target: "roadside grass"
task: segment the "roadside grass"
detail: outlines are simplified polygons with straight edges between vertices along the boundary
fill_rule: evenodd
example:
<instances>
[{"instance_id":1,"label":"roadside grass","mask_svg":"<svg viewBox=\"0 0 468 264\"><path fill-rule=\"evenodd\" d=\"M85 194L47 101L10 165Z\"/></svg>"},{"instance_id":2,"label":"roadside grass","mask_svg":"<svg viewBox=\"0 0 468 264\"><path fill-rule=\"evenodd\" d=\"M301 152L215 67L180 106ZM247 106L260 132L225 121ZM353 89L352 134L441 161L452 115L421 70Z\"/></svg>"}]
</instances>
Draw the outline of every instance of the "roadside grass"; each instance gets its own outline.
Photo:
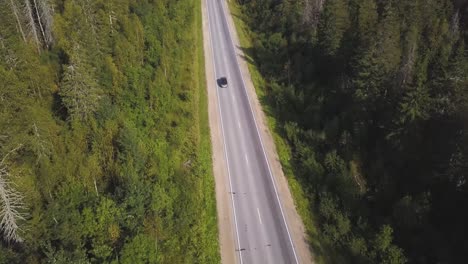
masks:
<instances>
[{"instance_id":1,"label":"roadside grass","mask_svg":"<svg viewBox=\"0 0 468 264\"><path fill-rule=\"evenodd\" d=\"M203 201L205 208L201 213L207 215L201 215L202 218L205 237L201 238L205 247L203 250L207 257L204 263L220 263L220 257L218 237L217 215L216 206L215 187L212 163L212 159L210 135L208 108L208 100L206 87L204 54L203 43L202 20L202 14L201 5L203 0L195 2L195 21L193 31L195 35L195 43L194 48L197 50L193 53L196 57L194 60L194 83L197 87L198 94L195 95L194 106L198 112L198 133L199 137L198 156L200 167L200 175L202 178Z\"/></svg>"},{"instance_id":2,"label":"roadside grass","mask_svg":"<svg viewBox=\"0 0 468 264\"><path fill-rule=\"evenodd\" d=\"M328 257L331 252L330 248L321 242L318 231L315 217L312 208L313 197L310 197L305 191L298 180L294 175L293 168L291 162L291 149L280 133L280 128L271 107L266 99L266 82L260 73L255 63L252 55L253 47L250 30L248 26L242 19L242 13L239 5L234 1L229 1L228 4L235 24L241 47L243 51L254 86L258 97L266 116L268 125L273 137L281 164L284 173L288 181L292 194L296 208L303 222L307 232L309 246L312 248L312 253L315 263L333 263L332 257Z\"/></svg>"}]
</instances>

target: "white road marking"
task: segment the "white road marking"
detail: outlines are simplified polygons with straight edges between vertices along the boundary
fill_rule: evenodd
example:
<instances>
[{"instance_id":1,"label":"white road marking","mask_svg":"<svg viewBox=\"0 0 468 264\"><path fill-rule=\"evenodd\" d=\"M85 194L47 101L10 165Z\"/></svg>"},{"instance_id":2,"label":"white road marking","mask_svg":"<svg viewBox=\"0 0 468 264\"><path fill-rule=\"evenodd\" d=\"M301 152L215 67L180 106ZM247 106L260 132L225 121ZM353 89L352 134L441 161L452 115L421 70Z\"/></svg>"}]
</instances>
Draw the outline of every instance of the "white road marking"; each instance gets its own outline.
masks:
<instances>
[{"instance_id":1,"label":"white road marking","mask_svg":"<svg viewBox=\"0 0 468 264\"><path fill-rule=\"evenodd\" d=\"M225 5L224 1L221 1L220 3L222 7L222 11L223 15L228 31L231 44L236 60L237 68L241 77L244 90L247 97L249 106L254 122L257 133L262 149L267 165L269 173L274 189L277 201L279 205L280 210L286 229L288 235L289 241L291 245L296 263L299 263L290 232L286 221L281 203L279 197L276 185L272 174L271 167L269 163L268 158L266 154L263 142L260 134L255 116L252 107L249 94L248 94L244 78L241 71L239 61L236 50L236 46L232 38L231 29L227 20L226 16Z\"/></svg>"},{"instance_id":2,"label":"white road marking","mask_svg":"<svg viewBox=\"0 0 468 264\"><path fill-rule=\"evenodd\" d=\"M220 104L220 100L218 88L216 91L218 102L218 107L220 114L220 121L222 134L223 138L224 152L227 165L227 169L229 181L230 192L235 225L235 229L237 240L237 244L239 255L240 263L243 264L242 254L238 229L238 225L234 199L233 195L231 174L229 166L229 160L227 152L227 148L225 139L226 139L224 131L222 112ZM215 77L215 83L216 81L216 63L214 58L215 54L213 48L213 42L211 26L210 14L208 0L206 0L206 7L207 17L209 29L210 40L212 56L213 69Z\"/></svg>"},{"instance_id":3,"label":"white road marking","mask_svg":"<svg viewBox=\"0 0 468 264\"><path fill-rule=\"evenodd\" d=\"M249 164L249 160L247 156L247 154L245 154L245 159L247 164Z\"/></svg>"},{"instance_id":4,"label":"white road marking","mask_svg":"<svg viewBox=\"0 0 468 264\"><path fill-rule=\"evenodd\" d=\"M238 126L240 130L241 129L241 125L239 120L238 122Z\"/></svg>"},{"instance_id":5,"label":"white road marking","mask_svg":"<svg viewBox=\"0 0 468 264\"><path fill-rule=\"evenodd\" d=\"M260 222L260 224L262 224L262 220L259 210L259 208L257 208L258 217Z\"/></svg>"}]
</instances>

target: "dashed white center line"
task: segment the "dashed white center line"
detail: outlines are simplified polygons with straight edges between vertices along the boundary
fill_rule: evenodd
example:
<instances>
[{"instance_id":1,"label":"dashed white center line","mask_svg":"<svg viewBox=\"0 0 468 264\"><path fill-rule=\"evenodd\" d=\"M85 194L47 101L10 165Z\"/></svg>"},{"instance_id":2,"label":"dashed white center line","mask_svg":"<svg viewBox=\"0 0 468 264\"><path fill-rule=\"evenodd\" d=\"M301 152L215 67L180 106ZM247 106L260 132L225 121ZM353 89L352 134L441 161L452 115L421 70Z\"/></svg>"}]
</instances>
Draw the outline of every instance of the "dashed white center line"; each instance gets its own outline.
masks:
<instances>
[{"instance_id":1,"label":"dashed white center line","mask_svg":"<svg viewBox=\"0 0 468 264\"><path fill-rule=\"evenodd\" d=\"M240 130L241 129L241 125L239 120L238 122L238 126Z\"/></svg>"},{"instance_id":2,"label":"dashed white center line","mask_svg":"<svg viewBox=\"0 0 468 264\"><path fill-rule=\"evenodd\" d=\"M262 221L261 216L259 210L259 208L257 208L258 217L259 217L260 224L262 224Z\"/></svg>"},{"instance_id":3,"label":"dashed white center line","mask_svg":"<svg viewBox=\"0 0 468 264\"><path fill-rule=\"evenodd\" d=\"M247 154L245 154L245 159L247 163L248 164L249 164L249 160L248 159Z\"/></svg>"}]
</instances>

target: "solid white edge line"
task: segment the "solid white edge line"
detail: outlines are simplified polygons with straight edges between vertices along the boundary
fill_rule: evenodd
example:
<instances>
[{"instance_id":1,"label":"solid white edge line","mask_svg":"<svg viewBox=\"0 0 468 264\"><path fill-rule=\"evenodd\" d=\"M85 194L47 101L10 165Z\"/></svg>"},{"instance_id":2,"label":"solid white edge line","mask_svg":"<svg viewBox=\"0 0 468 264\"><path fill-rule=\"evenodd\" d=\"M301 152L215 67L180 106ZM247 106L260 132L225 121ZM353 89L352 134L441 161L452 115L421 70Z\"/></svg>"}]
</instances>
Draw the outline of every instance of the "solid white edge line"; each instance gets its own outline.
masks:
<instances>
[{"instance_id":1,"label":"solid white edge line","mask_svg":"<svg viewBox=\"0 0 468 264\"><path fill-rule=\"evenodd\" d=\"M291 237L287 222L286 221L281 203L277 190L275 182L273 178L270 165L267 157L262 139L259 132L257 123L250 101L250 97L248 94L244 78L241 71L235 46L234 42L231 35L231 31L227 19L225 12L225 8L224 4L222 4L226 2L222 0L221 2L223 14L224 19L229 33L229 37L231 41L232 48L234 52L235 57L237 64L237 68L241 77L243 83L244 91L247 97L249 106L254 122L255 126L260 142L265 159L266 160L269 173L274 189L277 200L286 229L293 252L295 259L296 263L299 263L296 253L294 245L292 241L292 237Z\"/></svg>"},{"instance_id":2,"label":"solid white edge line","mask_svg":"<svg viewBox=\"0 0 468 264\"><path fill-rule=\"evenodd\" d=\"M238 226L236 212L235 207L234 196L232 188L232 183L230 170L229 165L229 161L227 152L227 148L225 140L224 128L223 123L222 112L220 104L220 99L219 94L218 87L215 86L216 90L220 120L221 126L221 130L223 138L224 152L227 165L228 178L229 178L230 193L233 210L235 226L235 230L237 239L238 251L239 253L240 263L243 264L242 255L238 230ZM212 35L210 16L209 8L208 4L208 0L205 0L208 24L209 28L209 32L212 56L213 69L215 77L214 80L216 84L216 64L214 58L215 54L214 53ZM208 88L208 83L207 86Z\"/></svg>"}]
</instances>

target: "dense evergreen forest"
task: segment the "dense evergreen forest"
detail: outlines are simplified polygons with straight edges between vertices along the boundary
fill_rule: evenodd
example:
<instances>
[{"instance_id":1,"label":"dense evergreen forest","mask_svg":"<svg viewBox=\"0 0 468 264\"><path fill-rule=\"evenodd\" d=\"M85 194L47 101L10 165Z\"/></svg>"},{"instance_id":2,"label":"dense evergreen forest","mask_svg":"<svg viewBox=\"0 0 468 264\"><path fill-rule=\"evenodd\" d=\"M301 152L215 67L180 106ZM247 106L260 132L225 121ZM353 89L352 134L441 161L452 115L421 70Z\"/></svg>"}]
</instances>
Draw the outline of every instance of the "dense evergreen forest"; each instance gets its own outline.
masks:
<instances>
[{"instance_id":1,"label":"dense evergreen forest","mask_svg":"<svg viewBox=\"0 0 468 264\"><path fill-rule=\"evenodd\" d=\"M327 250L315 248L315 253L328 255L331 263L465 263L468 258L468 126L468 61L465 43L468 37L468 11L466 1L431 0L238 0L242 13L241 19L247 23L253 45L244 51L251 58L265 80L263 101L277 120L279 133L286 139L292 154L291 161L295 177L299 180L311 202L311 210L318 219L319 233L314 239L321 239Z\"/></svg>"},{"instance_id":2,"label":"dense evergreen forest","mask_svg":"<svg viewBox=\"0 0 468 264\"><path fill-rule=\"evenodd\" d=\"M204 79L200 2L191 0L1 0L0 5L0 233L0 263L219 263L215 206Z\"/></svg>"}]
</instances>

